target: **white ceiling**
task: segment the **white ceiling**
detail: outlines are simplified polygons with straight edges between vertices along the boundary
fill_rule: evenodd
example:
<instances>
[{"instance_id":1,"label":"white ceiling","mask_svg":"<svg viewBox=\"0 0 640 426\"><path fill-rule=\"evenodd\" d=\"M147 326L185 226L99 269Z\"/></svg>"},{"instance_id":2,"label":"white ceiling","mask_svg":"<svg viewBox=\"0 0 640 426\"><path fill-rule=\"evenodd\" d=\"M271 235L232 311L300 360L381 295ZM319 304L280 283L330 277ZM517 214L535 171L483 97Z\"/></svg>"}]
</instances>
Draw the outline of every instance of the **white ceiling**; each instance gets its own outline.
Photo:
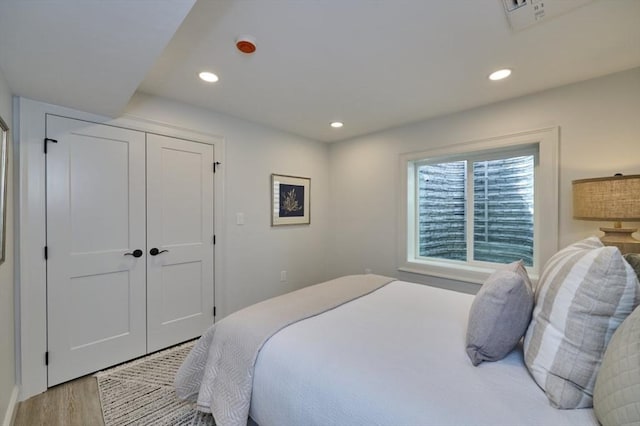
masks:
<instances>
[{"instance_id":1,"label":"white ceiling","mask_svg":"<svg viewBox=\"0 0 640 426\"><path fill-rule=\"evenodd\" d=\"M0 68L13 94L104 115L114 116L121 112L178 28L196 0L155 1L157 0L0 0Z\"/></svg>"},{"instance_id":2,"label":"white ceiling","mask_svg":"<svg viewBox=\"0 0 640 426\"><path fill-rule=\"evenodd\" d=\"M115 115L123 110L135 90L184 102L264 124L316 140L335 141L635 67L640 66L640 0L599 0L516 33L511 31L500 0L331 0L197 0L189 13L193 0L160 1L146 0L62 0L36 1L0 0L0 69L15 94L97 113ZM256 37L257 52L246 56L235 49L234 40L245 33ZM491 83L486 77L492 70L506 66L515 70L511 78ZM197 79L197 72L206 68L220 75L220 82L209 86ZM338 131L328 126L333 119L346 122ZM545 0L568 2L577 0Z\"/></svg>"}]
</instances>

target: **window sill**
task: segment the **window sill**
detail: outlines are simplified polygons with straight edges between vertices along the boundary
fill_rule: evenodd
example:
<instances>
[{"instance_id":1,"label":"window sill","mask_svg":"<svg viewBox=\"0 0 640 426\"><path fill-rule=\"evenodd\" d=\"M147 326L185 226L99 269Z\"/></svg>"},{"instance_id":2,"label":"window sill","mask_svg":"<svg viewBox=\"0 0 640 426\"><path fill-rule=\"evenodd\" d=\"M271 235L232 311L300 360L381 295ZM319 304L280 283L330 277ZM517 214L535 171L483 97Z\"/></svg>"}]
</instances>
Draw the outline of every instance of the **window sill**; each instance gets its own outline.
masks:
<instances>
[{"instance_id":1,"label":"window sill","mask_svg":"<svg viewBox=\"0 0 640 426\"><path fill-rule=\"evenodd\" d=\"M487 267L483 266L458 263L452 263L445 261L430 260L426 261L422 260L411 260L397 268L399 271L447 279L481 285L485 282L488 277L499 268ZM533 274L533 271L527 270L531 283L535 287L538 279L537 275Z\"/></svg>"}]
</instances>

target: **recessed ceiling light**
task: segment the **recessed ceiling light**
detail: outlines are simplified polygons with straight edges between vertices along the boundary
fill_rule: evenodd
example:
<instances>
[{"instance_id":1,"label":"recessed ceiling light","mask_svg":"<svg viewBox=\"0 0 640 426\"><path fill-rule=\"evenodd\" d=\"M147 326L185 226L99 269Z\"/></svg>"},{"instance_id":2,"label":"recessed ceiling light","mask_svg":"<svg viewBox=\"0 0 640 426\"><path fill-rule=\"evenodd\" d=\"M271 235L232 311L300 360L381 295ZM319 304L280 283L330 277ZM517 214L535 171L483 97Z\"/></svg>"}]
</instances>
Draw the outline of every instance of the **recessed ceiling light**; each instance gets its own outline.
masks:
<instances>
[{"instance_id":1,"label":"recessed ceiling light","mask_svg":"<svg viewBox=\"0 0 640 426\"><path fill-rule=\"evenodd\" d=\"M337 121L333 121L335 122L330 123L330 126L334 128L339 128L343 127L344 123Z\"/></svg>"},{"instance_id":2,"label":"recessed ceiling light","mask_svg":"<svg viewBox=\"0 0 640 426\"><path fill-rule=\"evenodd\" d=\"M209 83L217 82L219 79L217 75L211 72L204 71L199 73L199 78L206 82L211 82Z\"/></svg>"},{"instance_id":3,"label":"recessed ceiling light","mask_svg":"<svg viewBox=\"0 0 640 426\"><path fill-rule=\"evenodd\" d=\"M489 79L494 81L503 79L509 77L511 74L511 69L501 69L494 72L489 75Z\"/></svg>"}]
</instances>

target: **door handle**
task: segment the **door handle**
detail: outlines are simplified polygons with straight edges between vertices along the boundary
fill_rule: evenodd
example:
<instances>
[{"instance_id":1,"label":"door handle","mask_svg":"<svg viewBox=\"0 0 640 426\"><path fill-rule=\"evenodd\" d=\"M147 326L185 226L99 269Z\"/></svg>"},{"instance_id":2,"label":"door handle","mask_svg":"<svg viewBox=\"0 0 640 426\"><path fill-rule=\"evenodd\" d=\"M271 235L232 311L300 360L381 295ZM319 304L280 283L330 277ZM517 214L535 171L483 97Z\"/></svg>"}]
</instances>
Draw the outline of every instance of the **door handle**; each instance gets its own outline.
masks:
<instances>
[{"instance_id":1,"label":"door handle","mask_svg":"<svg viewBox=\"0 0 640 426\"><path fill-rule=\"evenodd\" d=\"M141 257L143 255L143 251L140 249L136 249L132 251L134 252L127 253L123 254L126 256L129 255L134 257L137 258Z\"/></svg>"},{"instance_id":2,"label":"door handle","mask_svg":"<svg viewBox=\"0 0 640 426\"><path fill-rule=\"evenodd\" d=\"M170 251L165 249L163 250L158 250L160 249L153 247L155 248L150 249L149 254L153 256L155 256L162 253Z\"/></svg>"}]
</instances>

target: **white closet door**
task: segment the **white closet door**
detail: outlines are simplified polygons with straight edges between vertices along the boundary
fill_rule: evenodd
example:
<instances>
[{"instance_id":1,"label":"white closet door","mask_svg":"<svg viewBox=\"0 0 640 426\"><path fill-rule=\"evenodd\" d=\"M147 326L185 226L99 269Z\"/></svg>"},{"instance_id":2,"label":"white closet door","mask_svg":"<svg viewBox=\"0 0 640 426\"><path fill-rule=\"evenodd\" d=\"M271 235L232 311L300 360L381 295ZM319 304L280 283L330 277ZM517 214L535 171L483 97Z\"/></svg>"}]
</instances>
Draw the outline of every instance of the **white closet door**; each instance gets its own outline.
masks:
<instances>
[{"instance_id":1,"label":"white closet door","mask_svg":"<svg viewBox=\"0 0 640 426\"><path fill-rule=\"evenodd\" d=\"M146 353L145 271L145 256L137 257L127 254L139 250L145 250L145 133L55 116L46 116L47 137L58 141L48 143L47 166L47 239L48 255L47 268L48 346L49 355L48 382L51 386L142 355Z\"/></svg>"},{"instance_id":2,"label":"white closet door","mask_svg":"<svg viewBox=\"0 0 640 426\"><path fill-rule=\"evenodd\" d=\"M147 272L148 276L147 285L147 345L150 352L199 336L213 323L214 284L213 217L213 146L205 144L151 134L147 134Z\"/></svg>"}]
</instances>

